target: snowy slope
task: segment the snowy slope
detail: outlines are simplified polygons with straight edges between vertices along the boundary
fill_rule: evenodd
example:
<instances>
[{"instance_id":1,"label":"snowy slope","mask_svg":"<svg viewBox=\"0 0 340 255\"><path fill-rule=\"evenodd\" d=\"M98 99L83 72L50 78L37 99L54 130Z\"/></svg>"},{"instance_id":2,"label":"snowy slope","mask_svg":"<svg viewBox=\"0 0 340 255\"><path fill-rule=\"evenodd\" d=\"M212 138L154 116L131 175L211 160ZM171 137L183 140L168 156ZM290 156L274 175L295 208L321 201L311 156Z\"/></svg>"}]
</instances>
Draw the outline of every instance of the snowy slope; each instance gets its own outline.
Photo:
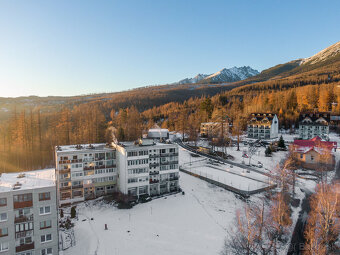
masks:
<instances>
[{"instance_id":1,"label":"snowy slope","mask_svg":"<svg viewBox=\"0 0 340 255\"><path fill-rule=\"evenodd\" d=\"M210 82L211 83L232 82L246 79L260 73L256 70L255 70L248 66L244 66L242 67L234 67L227 69L228 68L223 68L223 69L215 73L209 75L205 74L199 74L197 75L193 78L187 78L173 84L186 84L195 83L199 82L206 83Z\"/></svg>"},{"instance_id":2,"label":"snowy slope","mask_svg":"<svg viewBox=\"0 0 340 255\"><path fill-rule=\"evenodd\" d=\"M324 61L339 54L340 52L340 41L336 43L327 48L308 58L303 59L301 63L302 64L316 64L316 63Z\"/></svg>"}]
</instances>

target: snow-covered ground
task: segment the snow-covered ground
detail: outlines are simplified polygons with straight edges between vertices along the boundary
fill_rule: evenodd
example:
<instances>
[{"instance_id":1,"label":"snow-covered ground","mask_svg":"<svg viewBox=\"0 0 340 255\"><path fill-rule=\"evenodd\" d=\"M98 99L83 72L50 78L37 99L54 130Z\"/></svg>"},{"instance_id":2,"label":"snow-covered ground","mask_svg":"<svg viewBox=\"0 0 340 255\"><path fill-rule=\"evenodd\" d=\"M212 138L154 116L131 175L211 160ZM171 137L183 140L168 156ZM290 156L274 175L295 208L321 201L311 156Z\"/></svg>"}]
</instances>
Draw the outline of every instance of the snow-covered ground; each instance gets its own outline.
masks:
<instances>
[{"instance_id":1,"label":"snow-covered ground","mask_svg":"<svg viewBox=\"0 0 340 255\"><path fill-rule=\"evenodd\" d=\"M75 222L75 228L76 245L62 252L65 255L105 254L120 255L142 254L157 255L173 255L190 254L194 255L219 254L226 236L226 232L234 218L236 208L243 208L244 202L236 198L234 194L186 174L181 174L180 183L186 195L179 194L157 199L145 204L139 204L129 210L121 210L101 202L96 205L92 202L79 204L77 208L79 215L79 220ZM108 230L104 230L104 224L108 224Z\"/></svg>"},{"instance_id":2,"label":"snow-covered ground","mask_svg":"<svg viewBox=\"0 0 340 255\"><path fill-rule=\"evenodd\" d=\"M206 158L201 156L199 157L192 157L190 152L180 147L179 152L179 162L181 167L186 170L193 173L210 179L233 187L243 191L250 191L260 189L272 185L268 177L262 174L252 171L248 172L244 169L235 166L219 164L209 164L209 160Z\"/></svg>"}]
</instances>

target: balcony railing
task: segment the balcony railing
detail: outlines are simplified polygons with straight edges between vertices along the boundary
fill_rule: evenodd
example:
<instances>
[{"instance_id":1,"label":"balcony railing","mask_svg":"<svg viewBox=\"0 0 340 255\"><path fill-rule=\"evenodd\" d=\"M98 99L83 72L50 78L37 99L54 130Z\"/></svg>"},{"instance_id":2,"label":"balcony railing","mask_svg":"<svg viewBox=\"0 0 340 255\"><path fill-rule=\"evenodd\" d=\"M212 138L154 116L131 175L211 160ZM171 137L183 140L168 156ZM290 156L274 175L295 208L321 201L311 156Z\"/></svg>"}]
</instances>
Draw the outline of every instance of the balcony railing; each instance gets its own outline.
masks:
<instances>
[{"instance_id":1,"label":"balcony railing","mask_svg":"<svg viewBox=\"0 0 340 255\"><path fill-rule=\"evenodd\" d=\"M156 155L149 155L149 158L157 158L161 156L158 154L154 154Z\"/></svg>"},{"instance_id":2,"label":"balcony railing","mask_svg":"<svg viewBox=\"0 0 340 255\"><path fill-rule=\"evenodd\" d=\"M63 186L65 187L60 187L59 190L61 191L70 190L71 188L71 186Z\"/></svg>"},{"instance_id":3,"label":"balcony railing","mask_svg":"<svg viewBox=\"0 0 340 255\"><path fill-rule=\"evenodd\" d=\"M150 163L150 167L155 167L159 166L159 163Z\"/></svg>"},{"instance_id":4,"label":"balcony railing","mask_svg":"<svg viewBox=\"0 0 340 255\"><path fill-rule=\"evenodd\" d=\"M114 164L112 165L106 165L106 168L116 168L116 165Z\"/></svg>"},{"instance_id":5,"label":"balcony railing","mask_svg":"<svg viewBox=\"0 0 340 255\"><path fill-rule=\"evenodd\" d=\"M162 162L161 160L160 164L163 165L167 165L171 163L168 161L164 161Z\"/></svg>"},{"instance_id":6,"label":"balcony railing","mask_svg":"<svg viewBox=\"0 0 340 255\"><path fill-rule=\"evenodd\" d=\"M90 167L85 167L82 169L87 170L94 170L94 167L92 166L88 166Z\"/></svg>"},{"instance_id":7,"label":"balcony railing","mask_svg":"<svg viewBox=\"0 0 340 255\"><path fill-rule=\"evenodd\" d=\"M82 163L82 159L74 159L70 161L72 162L70 163Z\"/></svg>"},{"instance_id":8,"label":"balcony railing","mask_svg":"<svg viewBox=\"0 0 340 255\"><path fill-rule=\"evenodd\" d=\"M70 173L70 168L65 169L59 170L59 174L60 174Z\"/></svg>"},{"instance_id":9,"label":"balcony railing","mask_svg":"<svg viewBox=\"0 0 340 255\"><path fill-rule=\"evenodd\" d=\"M34 242L33 242L29 244L23 244L19 246L16 246L16 252L20 252L29 250L33 250L34 248Z\"/></svg>"},{"instance_id":10,"label":"balcony railing","mask_svg":"<svg viewBox=\"0 0 340 255\"><path fill-rule=\"evenodd\" d=\"M68 164L72 161L68 160L61 160L60 159L59 164Z\"/></svg>"},{"instance_id":11,"label":"balcony railing","mask_svg":"<svg viewBox=\"0 0 340 255\"><path fill-rule=\"evenodd\" d=\"M159 180L154 180L150 179L149 183L151 184L158 183L159 183Z\"/></svg>"},{"instance_id":12,"label":"balcony railing","mask_svg":"<svg viewBox=\"0 0 340 255\"><path fill-rule=\"evenodd\" d=\"M178 152L173 152L169 153L170 155L171 156L178 156Z\"/></svg>"},{"instance_id":13,"label":"balcony railing","mask_svg":"<svg viewBox=\"0 0 340 255\"><path fill-rule=\"evenodd\" d=\"M31 201L15 202L13 203L14 209L29 207L32 207L33 206L33 202L31 199Z\"/></svg>"},{"instance_id":14,"label":"balcony railing","mask_svg":"<svg viewBox=\"0 0 340 255\"><path fill-rule=\"evenodd\" d=\"M15 233L15 237L18 238L24 238L26 237L33 236L33 230L25 230L27 231L23 231Z\"/></svg>"},{"instance_id":15,"label":"balcony railing","mask_svg":"<svg viewBox=\"0 0 340 255\"><path fill-rule=\"evenodd\" d=\"M171 155L168 153L163 153L159 155L162 157L169 157Z\"/></svg>"},{"instance_id":16,"label":"balcony railing","mask_svg":"<svg viewBox=\"0 0 340 255\"><path fill-rule=\"evenodd\" d=\"M96 166L95 169L105 169L105 165L99 165L101 166Z\"/></svg>"},{"instance_id":17,"label":"balcony railing","mask_svg":"<svg viewBox=\"0 0 340 255\"><path fill-rule=\"evenodd\" d=\"M170 177L169 180L172 181L178 180L180 178L177 176L175 177Z\"/></svg>"},{"instance_id":18,"label":"balcony railing","mask_svg":"<svg viewBox=\"0 0 340 255\"><path fill-rule=\"evenodd\" d=\"M33 214L31 215L27 215L29 216L22 215L18 217L15 217L14 222L16 223L20 223L24 222L33 221Z\"/></svg>"},{"instance_id":19,"label":"balcony railing","mask_svg":"<svg viewBox=\"0 0 340 255\"><path fill-rule=\"evenodd\" d=\"M150 172L149 175L158 175L159 173L159 171L152 171L154 172Z\"/></svg>"},{"instance_id":20,"label":"balcony railing","mask_svg":"<svg viewBox=\"0 0 340 255\"><path fill-rule=\"evenodd\" d=\"M72 186L72 189L76 189L83 188L83 187L82 183L81 185L76 185Z\"/></svg>"}]
</instances>

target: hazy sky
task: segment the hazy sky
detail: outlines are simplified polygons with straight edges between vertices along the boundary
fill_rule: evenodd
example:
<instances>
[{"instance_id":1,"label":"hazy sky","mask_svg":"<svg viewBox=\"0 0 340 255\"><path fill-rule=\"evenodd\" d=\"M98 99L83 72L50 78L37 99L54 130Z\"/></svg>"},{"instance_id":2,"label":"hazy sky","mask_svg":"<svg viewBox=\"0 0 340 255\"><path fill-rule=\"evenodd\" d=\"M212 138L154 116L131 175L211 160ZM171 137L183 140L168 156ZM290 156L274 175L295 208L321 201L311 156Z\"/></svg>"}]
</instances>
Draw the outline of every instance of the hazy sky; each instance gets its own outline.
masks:
<instances>
[{"instance_id":1,"label":"hazy sky","mask_svg":"<svg viewBox=\"0 0 340 255\"><path fill-rule=\"evenodd\" d=\"M311 56L320 50L340 40L340 1L286 0L223 0L219 1L209 0L159 0L149 1L139 0L103 1L68 0L62 1L0 0L0 97L31 95L72 95L102 92L113 92L146 85L171 83L186 77L191 77L199 73L213 73L225 67L248 65L260 71L271 66L298 58Z\"/></svg>"}]
</instances>

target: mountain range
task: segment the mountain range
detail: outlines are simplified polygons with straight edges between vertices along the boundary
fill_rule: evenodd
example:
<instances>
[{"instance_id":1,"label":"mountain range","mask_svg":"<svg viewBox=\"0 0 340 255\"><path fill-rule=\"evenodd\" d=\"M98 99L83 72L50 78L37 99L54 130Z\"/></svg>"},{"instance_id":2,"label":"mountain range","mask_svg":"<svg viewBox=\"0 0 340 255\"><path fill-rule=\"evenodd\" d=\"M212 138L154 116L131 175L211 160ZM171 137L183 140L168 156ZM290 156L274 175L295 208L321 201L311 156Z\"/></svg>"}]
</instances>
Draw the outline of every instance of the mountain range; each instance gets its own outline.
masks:
<instances>
[{"instance_id":1,"label":"mountain range","mask_svg":"<svg viewBox=\"0 0 340 255\"><path fill-rule=\"evenodd\" d=\"M256 70L248 66L238 67L233 67L228 69L224 68L217 72L212 74L199 74L192 78L186 78L172 84L178 85L181 84L205 83L228 83L243 80L248 78L259 74L260 73Z\"/></svg>"}]
</instances>

